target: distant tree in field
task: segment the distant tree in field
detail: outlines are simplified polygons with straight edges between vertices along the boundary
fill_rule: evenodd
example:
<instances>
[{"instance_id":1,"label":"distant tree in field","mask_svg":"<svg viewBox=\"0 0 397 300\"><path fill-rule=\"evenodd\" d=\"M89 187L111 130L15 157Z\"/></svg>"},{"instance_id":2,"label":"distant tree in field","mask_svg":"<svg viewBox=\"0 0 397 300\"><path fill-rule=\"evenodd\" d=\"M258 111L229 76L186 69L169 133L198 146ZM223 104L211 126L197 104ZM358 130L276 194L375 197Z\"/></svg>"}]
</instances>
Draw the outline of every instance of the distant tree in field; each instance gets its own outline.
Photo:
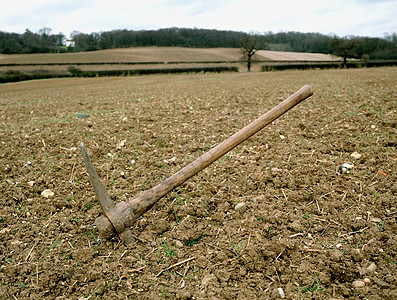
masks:
<instances>
[{"instance_id":1,"label":"distant tree in field","mask_svg":"<svg viewBox=\"0 0 397 300\"><path fill-rule=\"evenodd\" d=\"M335 55L343 57L343 65L345 69L347 66L347 58L354 58L358 55L357 54L354 50L354 49L358 42L357 39L353 38L344 38L334 37L332 41L332 53Z\"/></svg>"},{"instance_id":2,"label":"distant tree in field","mask_svg":"<svg viewBox=\"0 0 397 300\"><path fill-rule=\"evenodd\" d=\"M243 56L243 61L247 63L247 68L249 73L251 70L251 65L256 53L258 50L262 50L264 49L266 45L265 41L258 36L256 35L247 35L247 36L241 39L240 42L241 51Z\"/></svg>"}]
</instances>

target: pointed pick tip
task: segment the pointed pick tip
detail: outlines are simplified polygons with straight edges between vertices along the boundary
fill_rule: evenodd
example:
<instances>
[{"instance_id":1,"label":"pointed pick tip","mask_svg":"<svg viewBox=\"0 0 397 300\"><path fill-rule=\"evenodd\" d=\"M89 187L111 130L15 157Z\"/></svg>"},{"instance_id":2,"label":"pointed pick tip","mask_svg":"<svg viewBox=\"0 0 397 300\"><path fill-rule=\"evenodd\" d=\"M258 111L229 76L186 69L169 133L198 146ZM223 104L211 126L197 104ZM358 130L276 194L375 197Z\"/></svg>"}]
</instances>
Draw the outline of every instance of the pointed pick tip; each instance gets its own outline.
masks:
<instances>
[{"instance_id":1,"label":"pointed pick tip","mask_svg":"<svg viewBox=\"0 0 397 300\"><path fill-rule=\"evenodd\" d=\"M92 164L88 154L85 148L83 143L81 141L80 146L81 148L84 161L87 171L90 177L91 182L96 194L98 200L104 214L106 216L112 211L115 206L115 205L106 191L93 165Z\"/></svg>"}]
</instances>

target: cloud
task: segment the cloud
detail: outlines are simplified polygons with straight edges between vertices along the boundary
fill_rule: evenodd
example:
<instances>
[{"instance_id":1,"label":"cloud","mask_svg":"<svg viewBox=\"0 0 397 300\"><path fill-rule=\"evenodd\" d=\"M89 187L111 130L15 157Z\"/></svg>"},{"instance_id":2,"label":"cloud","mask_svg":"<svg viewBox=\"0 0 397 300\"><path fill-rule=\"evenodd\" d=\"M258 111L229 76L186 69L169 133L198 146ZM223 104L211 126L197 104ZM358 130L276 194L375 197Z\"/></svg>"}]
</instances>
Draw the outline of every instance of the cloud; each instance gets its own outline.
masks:
<instances>
[{"instance_id":1,"label":"cloud","mask_svg":"<svg viewBox=\"0 0 397 300\"><path fill-rule=\"evenodd\" d=\"M307 0L250 1L244 0L139 0L71 0L67 1L39 0L13 0L0 10L0 30L11 32L24 32L27 27L34 32L44 27L49 27L55 32L62 32L67 35L74 30L87 33L120 29L140 30L145 29L156 29L170 27L193 27L213 29L262 32L269 31L291 31L333 33L341 36L351 35L381 36L386 32L397 32L397 5L395 0L381 0L377 1L363 0L339 0L329 1Z\"/></svg>"}]
</instances>

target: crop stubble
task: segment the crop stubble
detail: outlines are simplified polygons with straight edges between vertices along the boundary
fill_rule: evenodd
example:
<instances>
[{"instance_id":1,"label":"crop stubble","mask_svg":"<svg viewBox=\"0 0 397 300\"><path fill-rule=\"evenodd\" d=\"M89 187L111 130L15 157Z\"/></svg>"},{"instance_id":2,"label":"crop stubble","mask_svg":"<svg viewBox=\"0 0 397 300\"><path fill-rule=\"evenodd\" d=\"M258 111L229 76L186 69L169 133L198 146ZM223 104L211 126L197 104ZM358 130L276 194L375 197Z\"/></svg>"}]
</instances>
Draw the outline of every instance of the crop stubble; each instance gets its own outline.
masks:
<instances>
[{"instance_id":1,"label":"crop stubble","mask_svg":"<svg viewBox=\"0 0 397 300\"><path fill-rule=\"evenodd\" d=\"M114 78L41 80L0 86L1 161L0 248L1 255L0 294L2 298L110 298L159 299L167 297L185 299L271 298L278 295L278 288L282 288L287 298L351 298L391 299L396 297L396 193L396 97L397 68L380 68L367 70L291 71L274 73L177 75ZM316 92L313 96L161 200L137 222L133 230L139 241L127 248L117 240L100 240L93 222L100 212L77 146L80 141L84 142L107 189L115 201L125 200L158 183L277 104L305 84L311 84ZM352 173L339 173L337 167L346 162L355 163ZM353 282L368 277L372 283L362 288L353 287ZM51 198L44 198L39 194L47 188L56 194ZM363 270L373 262L377 269L364 275ZM77 113L88 113L88 118L78 120ZM355 160L349 155L355 151L363 155ZM246 205L238 211L235 206L242 202Z\"/></svg>"}]
</instances>

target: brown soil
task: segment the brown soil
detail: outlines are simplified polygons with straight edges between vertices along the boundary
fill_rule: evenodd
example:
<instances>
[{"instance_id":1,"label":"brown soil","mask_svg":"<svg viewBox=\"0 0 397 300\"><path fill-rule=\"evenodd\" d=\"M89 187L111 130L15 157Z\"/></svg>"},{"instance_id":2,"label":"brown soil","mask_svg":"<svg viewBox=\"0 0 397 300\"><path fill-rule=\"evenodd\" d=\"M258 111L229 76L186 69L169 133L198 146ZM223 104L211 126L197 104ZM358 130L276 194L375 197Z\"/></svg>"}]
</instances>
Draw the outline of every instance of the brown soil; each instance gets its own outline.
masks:
<instances>
[{"instance_id":1,"label":"brown soil","mask_svg":"<svg viewBox=\"0 0 397 300\"><path fill-rule=\"evenodd\" d=\"M397 293L397 175L396 90L397 68L259 73L149 76L143 77L44 80L0 85L0 165L1 169L0 218L0 298L6 299L279 299L281 288L287 299L397 299ZM126 248L117 238L106 240L100 237L93 221L101 214L77 145L83 141L111 197L117 202L126 200L158 183L277 104L305 84L311 84L316 92L313 96L162 199L136 223L132 230L138 241ZM347 162L355 164L351 172L341 173L338 167ZM55 194L47 199L40 194L48 188ZM78 113L86 113L88 117L78 119ZM361 154L360 158L350 157L353 152ZM235 210L238 203L245 203L241 209Z\"/></svg>"},{"instance_id":2,"label":"brown soil","mask_svg":"<svg viewBox=\"0 0 397 300\"><path fill-rule=\"evenodd\" d=\"M338 60L338 57L332 55L316 53L291 52L277 51L273 51L261 50L257 52L257 54L262 60L264 59L272 61L272 60L279 61L325 61Z\"/></svg>"},{"instance_id":3,"label":"brown soil","mask_svg":"<svg viewBox=\"0 0 397 300\"><path fill-rule=\"evenodd\" d=\"M115 62L119 63L128 62L193 62L211 61L213 62L220 61L239 61L241 57L241 52L239 48L196 48L174 47L131 47L133 48L111 49L87 52L82 52L46 54L34 54L0 55L0 61L2 64L9 63L74 63L81 62L85 63L100 62Z\"/></svg>"}]
</instances>

